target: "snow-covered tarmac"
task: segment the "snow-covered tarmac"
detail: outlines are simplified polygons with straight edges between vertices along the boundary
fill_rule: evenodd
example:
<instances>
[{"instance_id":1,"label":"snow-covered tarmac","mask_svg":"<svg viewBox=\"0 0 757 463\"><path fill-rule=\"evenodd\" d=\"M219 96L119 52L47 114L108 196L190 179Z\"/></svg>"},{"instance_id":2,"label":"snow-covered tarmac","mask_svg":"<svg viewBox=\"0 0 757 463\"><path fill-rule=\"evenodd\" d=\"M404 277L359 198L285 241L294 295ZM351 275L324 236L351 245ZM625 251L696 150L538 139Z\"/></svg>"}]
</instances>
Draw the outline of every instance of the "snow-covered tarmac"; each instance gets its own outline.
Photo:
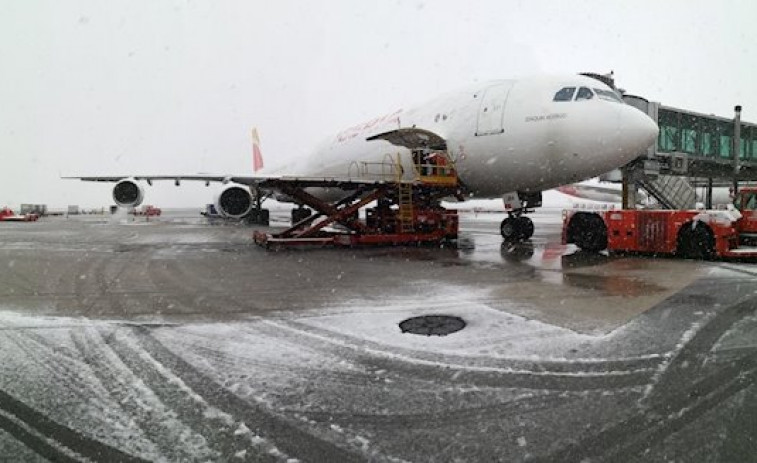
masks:
<instances>
[{"instance_id":1,"label":"snow-covered tarmac","mask_svg":"<svg viewBox=\"0 0 757 463\"><path fill-rule=\"evenodd\" d=\"M757 268L747 264L708 263L636 257L586 255L559 244L560 211L540 211L535 217L537 232L531 243L516 247L502 246L497 231L500 214L464 213L458 249L397 248L264 251L250 244L250 229L231 225L208 225L185 213L171 212L159 220L115 221L96 216L2 225L0 238L0 461L606 461L754 461L753 425L756 421ZM455 315L467 321L466 329L444 337L403 334L397 325L406 318L426 314Z\"/></svg>"}]
</instances>

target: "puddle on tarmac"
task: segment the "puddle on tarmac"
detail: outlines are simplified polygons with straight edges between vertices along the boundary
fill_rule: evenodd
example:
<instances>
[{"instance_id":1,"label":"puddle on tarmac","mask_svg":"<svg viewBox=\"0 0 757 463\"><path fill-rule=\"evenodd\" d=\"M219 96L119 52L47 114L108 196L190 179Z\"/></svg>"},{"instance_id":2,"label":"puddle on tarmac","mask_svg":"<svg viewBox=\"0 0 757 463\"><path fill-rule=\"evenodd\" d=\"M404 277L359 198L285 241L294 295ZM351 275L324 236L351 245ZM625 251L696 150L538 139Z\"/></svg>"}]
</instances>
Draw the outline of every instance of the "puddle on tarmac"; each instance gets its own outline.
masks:
<instances>
[{"instance_id":1,"label":"puddle on tarmac","mask_svg":"<svg viewBox=\"0 0 757 463\"><path fill-rule=\"evenodd\" d=\"M656 284L647 282L639 278L632 278L615 275L608 276L566 272L562 276L562 284L586 290L600 291L603 295L613 296L636 297L664 292L666 288Z\"/></svg>"}]
</instances>

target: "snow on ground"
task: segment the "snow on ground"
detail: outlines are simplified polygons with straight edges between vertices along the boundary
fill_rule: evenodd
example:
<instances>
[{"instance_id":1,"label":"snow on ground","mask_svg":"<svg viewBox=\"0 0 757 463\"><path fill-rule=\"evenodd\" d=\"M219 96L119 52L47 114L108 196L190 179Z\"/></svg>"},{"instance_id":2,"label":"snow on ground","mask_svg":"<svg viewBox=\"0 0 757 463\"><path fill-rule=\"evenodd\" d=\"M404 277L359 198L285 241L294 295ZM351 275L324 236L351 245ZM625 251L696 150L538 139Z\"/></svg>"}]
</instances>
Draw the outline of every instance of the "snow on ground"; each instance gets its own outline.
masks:
<instances>
[{"instance_id":1,"label":"snow on ground","mask_svg":"<svg viewBox=\"0 0 757 463\"><path fill-rule=\"evenodd\" d=\"M364 340L383 346L386 355L394 348L408 349L443 354L483 356L506 358L547 358L553 356L564 357L564 352L582 342L591 341L594 337L577 333L567 329L529 319L491 308L481 300L486 299L487 291L476 292L469 287L461 288L434 286L433 282L425 282L429 294L415 300L404 295L388 301L377 307L375 301L352 301L334 313L320 314L312 313L297 319L300 323L359 341ZM398 325L407 318L431 314L461 317L467 324L463 330L446 336L421 336L402 332Z\"/></svg>"}]
</instances>

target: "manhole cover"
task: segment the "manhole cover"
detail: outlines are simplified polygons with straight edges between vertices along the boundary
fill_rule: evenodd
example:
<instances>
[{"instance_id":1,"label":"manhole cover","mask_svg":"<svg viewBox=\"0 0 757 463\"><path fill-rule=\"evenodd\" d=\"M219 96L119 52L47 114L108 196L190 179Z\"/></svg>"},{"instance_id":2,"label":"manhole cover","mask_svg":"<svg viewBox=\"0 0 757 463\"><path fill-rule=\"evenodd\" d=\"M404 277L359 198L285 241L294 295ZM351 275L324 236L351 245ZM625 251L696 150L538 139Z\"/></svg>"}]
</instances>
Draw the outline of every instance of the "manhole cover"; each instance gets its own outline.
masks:
<instances>
[{"instance_id":1,"label":"manhole cover","mask_svg":"<svg viewBox=\"0 0 757 463\"><path fill-rule=\"evenodd\" d=\"M454 316L434 315L427 315L425 316L420 316L407 319L399 323L399 327L403 333L407 333L430 336L434 335L441 336L447 335L461 330L466 326L466 322L462 318Z\"/></svg>"}]
</instances>

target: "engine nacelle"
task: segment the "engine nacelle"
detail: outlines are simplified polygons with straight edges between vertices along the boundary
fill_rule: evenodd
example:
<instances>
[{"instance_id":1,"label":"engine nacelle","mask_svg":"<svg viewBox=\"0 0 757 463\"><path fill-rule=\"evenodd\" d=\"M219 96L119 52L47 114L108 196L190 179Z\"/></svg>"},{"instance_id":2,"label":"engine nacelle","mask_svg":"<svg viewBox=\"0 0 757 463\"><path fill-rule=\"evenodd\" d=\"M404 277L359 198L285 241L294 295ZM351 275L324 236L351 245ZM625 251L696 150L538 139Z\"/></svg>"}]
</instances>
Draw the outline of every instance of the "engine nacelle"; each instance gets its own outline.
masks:
<instances>
[{"instance_id":1,"label":"engine nacelle","mask_svg":"<svg viewBox=\"0 0 757 463\"><path fill-rule=\"evenodd\" d=\"M249 214L253 207L254 201L251 193L247 188L237 185L232 185L227 187L218 194L215 201L215 206L218 213L225 217L238 219L244 217Z\"/></svg>"},{"instance_id":2,"label":"engine nacelle","mask_svg":"<svg viewBox=\"0 0 757 463\"><path fill-rule=\"evenodd\" d=\"M144 192L141 186L132 177L118 181L113 189L113 200L119 207L126 208L136 207L140 205L144 198Z\"/></svg>"}]
</instances>

